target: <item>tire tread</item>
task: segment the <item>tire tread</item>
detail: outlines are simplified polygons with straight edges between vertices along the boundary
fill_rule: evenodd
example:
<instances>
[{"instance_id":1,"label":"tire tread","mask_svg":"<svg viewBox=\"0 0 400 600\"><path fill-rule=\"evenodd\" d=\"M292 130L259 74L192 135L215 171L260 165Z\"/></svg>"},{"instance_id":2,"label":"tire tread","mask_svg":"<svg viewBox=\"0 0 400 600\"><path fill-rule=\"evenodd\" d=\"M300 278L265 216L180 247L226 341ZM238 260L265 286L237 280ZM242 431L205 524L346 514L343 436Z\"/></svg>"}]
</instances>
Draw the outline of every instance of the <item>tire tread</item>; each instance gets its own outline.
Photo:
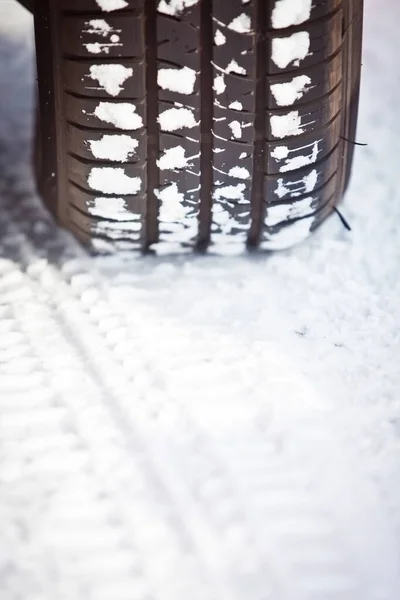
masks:
<instances>
[{"instance_id":1,"label":"tire tread","mask_svg":"<svg viewBox=\"0 0 400 600\"><path fill-rule=\"evenodd\" d=\"M74 230L85 243L107 238L107 227L101 225L102 215L95 207L97 197L124 208L117 215L110 240L115 247L122 231L121 220L140 222L140 231L131 234L131 246L138 249L169 247L221 250L259 247L269 250L286 246L293 228L293 244L312 232L340 201L349 181L354 148L348 141L355 136L360 75L363 0L314 0L308 21L274 29L273 12L278 0L229 0L198 0L174 16L160 9L160 0L128 0L122 9L102 13L96 0L44 0L35 12L41 133L38 186L47 204L63 226ZM124 176L141 182L137 189L121 187L122 194L93 188L93 169L120 169ZM302 59L277 63L273 49L285 38L306 32L310 49ZM124 136L135 148L123 161L92 154L104 136ZM160 69L189 69L195 73L193 91L160 85ZM120 65L131 72L113 93L96 76L99 65ZM124 104L135 107L130 130L118 122L99 118L98 107L104 102L111 111ZM165 129L163 113L178 115L183 108L194 117L184 125ZM310 82L289 102L278 101L295 77ZM173 152L178 153L177 168L167 168ZM94 21L104 20L110 31L97 30ZM102 220L109 225L111 213L106 207ZM280 208L283 220L275 222ZM45 44L52 46L52 59Z\"/></svg>"}]
</instances>

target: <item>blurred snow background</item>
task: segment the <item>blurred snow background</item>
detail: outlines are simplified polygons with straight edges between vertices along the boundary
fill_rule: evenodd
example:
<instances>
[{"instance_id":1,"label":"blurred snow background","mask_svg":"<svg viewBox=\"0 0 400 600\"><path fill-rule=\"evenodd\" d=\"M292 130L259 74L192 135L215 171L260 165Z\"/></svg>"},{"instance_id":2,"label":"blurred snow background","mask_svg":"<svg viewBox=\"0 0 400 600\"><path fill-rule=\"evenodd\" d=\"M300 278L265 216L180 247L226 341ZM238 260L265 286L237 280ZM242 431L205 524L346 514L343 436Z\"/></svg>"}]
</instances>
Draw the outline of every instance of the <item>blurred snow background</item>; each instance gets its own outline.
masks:
<instances>
[{"instance_id":1,"label":"blurred snow background","mask_svg":"<svg viewBox=\"0 0 400 600\"><path fill-rule=\"evenodd\" d=\"M295 250L268 258L139 259L128 263L115 259L90 260L70 235L55 228L34 193L29 169L34 101L34 61L31 16L11 0L0 0L0 594L1 600L133 600L137 598L257 600L397 600L400 593L400 261L398 165L400 154L400 80L398 73L400 4L392 0L367 0L362 95L358 140L369 146L357 149L353 180L343 209L354 230L349 234L334 217L310 241Z\"/></svg>"}]
</instances>

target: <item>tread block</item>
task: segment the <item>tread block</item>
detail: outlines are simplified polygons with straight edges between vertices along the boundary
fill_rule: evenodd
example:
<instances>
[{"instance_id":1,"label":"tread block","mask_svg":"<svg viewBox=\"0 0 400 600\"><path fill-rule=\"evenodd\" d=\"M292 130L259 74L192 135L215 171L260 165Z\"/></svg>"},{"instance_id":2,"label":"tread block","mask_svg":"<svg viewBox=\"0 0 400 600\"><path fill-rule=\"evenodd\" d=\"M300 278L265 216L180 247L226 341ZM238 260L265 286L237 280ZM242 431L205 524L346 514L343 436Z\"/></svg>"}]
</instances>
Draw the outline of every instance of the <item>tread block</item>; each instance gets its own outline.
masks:
<instances>
[{"instance_id":1,"label":"tread block","mask_svg":"<svg viewBox=\"0 0 400 600\"><path fill-rule=\"evenodd\" d=\"M324 61L333 55L340 49L342 42L342 29L343 15L341 9L333 15L313 23L308 23L294 32L280 32L276 30L268 33L268 40L266 45L267 51L266 57L268 74L272 75L277 73L297 71L298 68L302 69L313 66Z\"/></svg>"},{"instance_id":2,"label":"tread block","mask_svg":"<svg viewBox=\"0 0 400 600\"><path fill-rule=\"evenodd\" d=\"M129 30L126 26L126 18L110 13L100 19L87 17L71 16L65 17L61 38L61 48L65 54L76 57L87 57L98 58L102 57L111 58L129 57L143 58L144 48L143 15L132 15L129 19Z\"/></svg>"},{"instance_id":3,"label":"tread block","mask_svg":"<svg viewBox=\"0 0 400 600\"><path fill-rule=\"evenodd\" d=\"M297 108L289 107L289 109L270 111L267 112L267 140L271 141L287 137L305 135L323 127L333 119L341 110L342 89L340 85L327 96L317 101L296 107Z\"/></svg>"},{"instance_id":4,"label":"tread block","mask_svg":"<svg viewBox=\"0 0 400 600\"><path fill-rule=\"evenodd\" d=\"M331 154L322 161L318 163L310 165L288 173L269 175L265 176L265 194L264 196L266 204L275 202L279 199L286 200L297 198L304 195L313 193L320 188L335 174L339 167L340 153L339 148L335 147Z\"/></svg>"},{"instance_id":5,"label":"tread block","mask_svg":"<svg viewBox=\"0 0 400 600\"><path fill-rule=\"evenodd\" d=\"M129 221L133 216L136 221L138 215L144 220L146 211L146 198L144 194L119 196L107 195L102 195L93 191L89 192L82 189L69 182L68 189L71 204L75 206L80 212L89 214L106 219L111 220Z\"/></svg>"},{"instance_id":6,"label":"tread block","mask_svg":"<svg viewBox=\"0 0 400 600\"><path fill-rule=\"evenodd\" d=\"M215 139L213 163L215 183L216 186L224 185L228 185L232 182L231 178L235 176L228 172L232 169L236 170L242 175L242 179L249 181L253 166L252 156L253 150L253 143L245 144L234 141L225 141L222 148L218 146L218 140Z\"/></svg>"},{"instance_id":7,"label":"tread block","mask_svg":"<svg viewBox=\"0 0 400 600\"><path fill-rule=\"evenodd\" d=\"M161 19L169 19L170 21L174 21L178 23L186 23L192 26L194 32L195 30L200 31L201 19L200 0L192 0L189 2L185 0L183 2L174 0L155 0L154 4L156 5L157 17L157 23L161 22Z\"/></svg>"},{"instance_id":8,"label":"tread block","mask_svg":"<svg viewBox=\"0 0 400 600\"><path fill-rule=\"evenodd\" d=\"M264 224L267 227L274 227L286 220L295 220L301 218L310 216L328 203L335 194L336 186L335 178L331 178L322 188L315 193L305 195L299 198L276 202L269 204L265 213Z\"/></svg>"},{"instance_id":9,"label":"tread block","mask_svg":"<svg viewBox=\"0 0 400 600\"><path fill-rule=\"evenodd\" d=\"M109 161L121 163L136 163L144 166L146 160L146 137L144 133L138 134L134 134L127 132L121 133L109 132L89 131L67 124L67 146L69 152L87 160L94 161Z\"/></svg>"},{"instance_id":10,"label":"tread block","mask_svg":"<svg viewBox=\"0 0 400 600\"><path fill-rule=\"evenodd\" d=\"M308 4L306 6L306 10L300 11L297 13L288 14L288 12L279 0L276 0L272 5L270 20L270 27L273 29L282 29L294 26L298 26L306 22L311 22L331 14L341 6L342 0L313 0Z\"/></svg>"},{"instance_id":11,"label":"tread block","mask_svg":"<svg viewBox=\"0 0 400 600\"><path fill-rule=\"evenodd\" d=\"M157 56L160 67L164 61L166 66L180 68L184 67L199 70L199 61L200 53L198 41L199 37L199 30L186 20L178 20L172 19L163 15L159 15L157 21L157 37L158 41Z\"/></svg>"},{"instance_id":12,"label":"tread block","mask_svg":"<svg viewBox=\"0 0 400 600\"><path fill-rule=\"evenodd\" d=\"M255 95L254 88L254 83L250 78L240 77L231 73L226 74L214 69L214 81L213 86L215 106L223 108L228 108L239 100L242 106L242 110L250 113L254 112Z\"/></svg>"},{"instance_id":13,"label":"tread block","mask_svg":"<svg viewBox=\"0 0 400 600\"><path fill-rule=\"evenodd\" d=\"M286 174L308 165L311 165L324 159L334 148L338 143L341 123L339 114L324 128L310 133L277 142L271 142L267 144L266 151L266 172L270 174L280 173Z\"/></svg>"},{"instance_id":14,"label":"tread block","mask_svg":"<svg viewBox=\"0 0 400 600\"><path fill-rule=\"evenodd\" d=\"M278 225L271 227L264 227L260 244L260 249L271 251L284 250L292 247L306 240L326 219L333 211L336 203L334 195L326 204L310 215L298 218L284 220Z\"/></svg>"},{"instance_id":15,"label":"tread block","mask_svg":"<svg viewBox=\"0 0 400 600\"><path fill-rule=\"evenodd\" d=\"M135 131L136 132L144 131L146 120L146 106L144 101L140 100L136 100L132 102L128 100L120 101L115 101L115 99L93 99L74 96L70 94L65 94L65 104L66 120L84 128L92 129L95 128L103 130Z\"/></svg>"},{"instance_id":16,"label":"tread block","mask_svg":"<svg viewBox=\"0 0 400 600\"><path fill-rule=\"evenodd\" d=\"M158 99L161 104L179 107L189 108L193 108L200 112L200 82L199 71L200 65L195 69L182 65L176 65L159 61L157 66L158 76ZM182 78L186 78L182 86ZM193 57L190 60L192 65Z\"/></svg>"},{"instance_id":17,"label":"tread block","mask_svg":"<svg viewBox=\"0 0 400 600\"><path fill-rule=\"evenodd\" d=\"M233 109L227 109L216 106L214 112L214 122L213 131L215 144L223 144L224 141L235 141L240 144L251 144L254 140L254 113L249 113Z\"/></svg>"},{"instance_id":18,"label":"tread block","mask_svg":"<svg viewBox=\"0 0 400 600\"><path fill-rule=\"evenodd\" d=\"M271 110L284 107L296 107L304 103L317 101L323 96L329 93L338 86L342 78L343 60L342 53L340 52L329 59L308 69L299 69L295 72L279 74L273 76L266 79L267 93L267 109Z\"/></svg>"},{"instance_id":19,"label":"tread block","mask_svg":"<svg viewBox=\"0 0 400 600\"><path fill-rule=\"evenodd\" d=\"M131 164L120 165L120 164L107 165L92 163L72 156L68 156L68 169L70 176L70 180L78 186L84 189L102 194L127 195L135 195L145 191L147 184L145 167L141 165Z\"/></svg>"},{"instance_id":20,"label":"tread block","mask_svg":"<svg viewBox=\"0 0 400 600\"><path fill-rule=\"evenodd\" d=\"M158 121L160 128L161 134L166 133L176 135L178 139L181 137L187 137L200 141L199 129L200 127L200 109L192 106L192 103L183 105L182 103L175 104L159 101L159 108Z\"/></svg>"},{"instance_id":21,"label":"tread block","mask_svg":"<svg viewBox=\"0 0 400 600\"><path fill-rule=\"evenodd\" d=\"M80 61L66 60L64 63L64 80L65 90L79 95L103 98L105 99L116 98L128 98L132 99L141 98L145 95L145 68L144 61L139 62L122 60L117 63L101 62L100 60L94 61Z\"/></svg>"}]
</instances>

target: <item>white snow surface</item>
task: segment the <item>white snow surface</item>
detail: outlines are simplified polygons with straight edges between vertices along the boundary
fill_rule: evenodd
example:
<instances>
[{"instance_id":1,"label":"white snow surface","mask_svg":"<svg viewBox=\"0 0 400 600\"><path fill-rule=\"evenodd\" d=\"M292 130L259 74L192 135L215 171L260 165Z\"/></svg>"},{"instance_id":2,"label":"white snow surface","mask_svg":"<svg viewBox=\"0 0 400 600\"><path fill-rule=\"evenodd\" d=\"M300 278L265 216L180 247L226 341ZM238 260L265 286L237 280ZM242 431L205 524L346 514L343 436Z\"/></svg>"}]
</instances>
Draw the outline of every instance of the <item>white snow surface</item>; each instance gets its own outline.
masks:
<instances>
[{"instance_id":1,"label":"white snow surface","mask_svg":"<svg viewBox=\"0 0 400 600\"><path fill-rule=\"evenodd\" d=\"M31 18L10 0L3 0L0 24L0 486L0 596L2 600L133 600L144 597L163 600L398 600L400 585L400 379L398 364L400 333L400 196L397 179L400 133L398 106L400 79L396 78L400 5L396 0L366 1L365 47L358 141L370 144L357 149L354 176L343 210L354 230L349 234L334 217L314 236L295 249L272 256L235 257L89 258L71 235L56 228L34 191L30 173L34 86Z\"/></svg>"}]
</instances>

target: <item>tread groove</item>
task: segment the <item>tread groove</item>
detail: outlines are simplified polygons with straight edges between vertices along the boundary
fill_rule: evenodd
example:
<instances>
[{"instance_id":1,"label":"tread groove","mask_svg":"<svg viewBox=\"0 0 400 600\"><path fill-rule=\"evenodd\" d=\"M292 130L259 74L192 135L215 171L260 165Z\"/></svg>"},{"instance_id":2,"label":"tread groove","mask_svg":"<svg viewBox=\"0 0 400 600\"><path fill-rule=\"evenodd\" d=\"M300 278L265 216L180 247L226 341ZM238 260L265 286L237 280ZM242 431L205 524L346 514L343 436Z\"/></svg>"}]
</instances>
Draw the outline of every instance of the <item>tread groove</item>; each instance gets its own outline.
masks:
<instances>
[{"instance_id":1,"label":"tread groove","mask_svg":"<svg viewBox=\"0 0 400 600\"><path fill-rule=\"evenodd\" d=\"M212 138L213 116L213 72L212 68L213 54L212 0L201 0L200 9L200 49L201 53L200 58L201 73L200 78L200 99L201 139L200 148L201 152L200 159L200 195L198 237L198 248L202 250L207 248L210 242L212 215L213 169L213 142Z\"/></svg>"},{"instance_id":2,"label":"tread groove","mask_svg":"<svg viewBox=\"0 0 400 600\"><path fill-rule=\"evenodd\" d=\"M266 118L266 87L265 83L267 75L267 70L265 58L266 54L267 10L265 0L257 0L256 5L256 21L257 25L256 42L256 70L255 79L256 83L255 92L255 117L254 126L255 130L252 186L251 197L251 223L247 243L250 248L254 248L258 246L261 234L264 199L265 156Z\"/></svg>"},{"instance_id":3,"label":"tread groove","mask_svg":"<svg viewBox=\"0 0 400 600\"><path fill-rule=\"evenodd\" d=\"M147 248L158 241L159 233L159 202L155 191L159 186L159 174L157 163L159 148L158 105L157 64L157 15L156 0L145 0L145 23L146 57L147 123L147 203L144 247Z\"/></svg>"},{"instance_id":4,"label":"tread groove","mask_svg":"<svg viewBox=\"0 0 400 600\"><path fill-rule=\"evenodd\" d=\"M67 118L65 122L67 126L73 127L81 131L88 132L89 134L102 133L110 135L111 134L134 135L139 136L137 137L144 135L145 130L144 126L139 129L131 130L123 129L116 127L112 129L104 127L99 126L97 127L89 125L83 125L77 122Z\"/></svg>"}]
</instances>

